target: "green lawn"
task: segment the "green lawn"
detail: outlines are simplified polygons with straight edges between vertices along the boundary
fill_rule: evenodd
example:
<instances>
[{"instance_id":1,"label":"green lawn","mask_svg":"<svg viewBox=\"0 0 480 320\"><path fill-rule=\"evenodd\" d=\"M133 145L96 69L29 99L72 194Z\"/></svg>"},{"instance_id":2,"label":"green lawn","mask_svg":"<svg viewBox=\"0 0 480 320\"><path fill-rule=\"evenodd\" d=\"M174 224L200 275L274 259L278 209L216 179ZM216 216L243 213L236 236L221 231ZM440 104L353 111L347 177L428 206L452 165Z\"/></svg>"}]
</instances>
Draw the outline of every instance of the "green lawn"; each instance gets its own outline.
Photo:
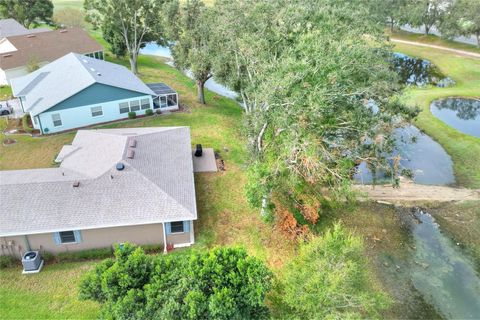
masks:
<instances>
[{"instance_id":1,"label":"green lawn","mask_svg":"<svg viewBox=\"0 0 480 320\"><path fill-rule=\"evenodd\" d=\"M480 188L480 143L480 139L460 132L434 117L430 111L430 103L435 99L454 96L463 97L480 97L480 59L463 57L444 51L430 48L396 43L395 50L411 56L420 57L430 60L446 75L450 76L456 81L456 85L448 88L427 87L423 88L412 88L406 91L404 96L407 103L418 105L422 110L416 122L417 126L441 144L454 161L454 170L458 184L465 187Z\"/></svg>"},{"instance_id":2,"label":"green lawn","mask_svg":"<svg viewBox=\"0 0 480 320\"><path fill-rule=\"evenodd\" d=\"M89 262L83 263L67 263L48 265L38 274L28 275L21 275L21 267L0 270L0 319L24 319L28 318L45 319L92 319L98 316L99 307L96 303L89 301L80 301L76 298L78 282L83 273L92 268L95 263Z\"/></svg>"},{"instance_id":3,"label":"green lawn","mask_svg":"<svg viewBox=\"0 0 480 320\"><path fill-rule=\"evenodd\" d=\"M83 5L84 1L82 0L53 0L52 2L54 5L54 10L59 10L67 8L70 8L83 9Z\"/></svg>"}]
</instances>

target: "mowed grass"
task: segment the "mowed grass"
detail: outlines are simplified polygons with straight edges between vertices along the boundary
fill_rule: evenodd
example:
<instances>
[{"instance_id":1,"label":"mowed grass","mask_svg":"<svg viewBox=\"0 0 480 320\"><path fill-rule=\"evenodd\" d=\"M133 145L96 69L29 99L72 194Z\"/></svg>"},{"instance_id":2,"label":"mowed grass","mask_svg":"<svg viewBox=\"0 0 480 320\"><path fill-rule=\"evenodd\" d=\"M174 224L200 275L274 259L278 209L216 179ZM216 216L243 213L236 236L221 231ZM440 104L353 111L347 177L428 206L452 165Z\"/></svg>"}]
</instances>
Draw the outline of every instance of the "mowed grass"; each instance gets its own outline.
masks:
<instances>
[{"instance_id":1,"label":"mowed grass","mask_svg":"<svg viewBox=\"0 0 480 320\"><path fill-rule=\"evenodd\" d=\"M95 263L89 262L81 263L67 263L48 265L38 274L22 275L20 267L0 270L0 319L25 319L29 318L40 319L92 319L98 317L99 305L90 301L79 301L77 298L77 289L78 283L82 275L93 267Z\"/></svg>"},{"instance_id":2,"label":"mowed grass","mask_svg":"<svg viewBox=\"0 0 480 320\"><path fill-rule=\"evenodd\" d=\"M410 88L404 93L404 98L407 103L419 106L422 111L416 121L415 125L441 144L453 160L457 184L464 187L475 188L480 188L480 139L460 132L433 116L430 110L430 105L433 100L449 97L473 97L480 98L480 59L459 56L453 53L441 50L425 47L395 43L395 50L411 56L424 58L429 60L437 66L443 74L448 75L456 81L456 85L448 88L427 87L423 88Z\"/></svg>"},{"instance_id":3,"label":"mowed grass","mask_svg":"<svg viewBox=\"0 0 480 320\"><path fill-rule=\"evenodd\" d=\"M175 69L163 63L161 58L141 56L139 60L140 77L146 82L165 82L179 92L181 104L186 107L187 111L122 121L101 126L101 128L163 126L189 126L191 131L192 146L200 142L204 147L212 147L219 151L227 166L225 172L195 174L198 219L195 223L196 243L194 248L199 250L220 245L240 245L246 248L249 253L263 260L276 272L294 253L294 244L270 224L263 222L258 210L250 208L244 196L246 152L246 143L242 133L242 110L236 102L206 91L207 106L196 103L196 89L193 81ZM26 277L20 275L20 267L0 271L0 282L1 310L6 314L0 314L0 318L24 317L21 312L30 308L39 309L39 313L34 317L63 319L72 318L95 318L99 308L93 303L77 301L77 291L79 279L94 263L86 263L49 265L39 274ZM7 147L0 145L0 169L22 169L54 166L53 160L64 144L71 143L75 134L71 132L35 138L25 135L14 135L17 143ZM108 59L125 65L126 61L116 59L109 56ZM31 284L21 279L33 279ZM69 290L66 296L64 290Z\"/></svg>"},{"instance_id":4,"label":"mowed grass","mask_svg":"<svg viewBox=\"0 0 480 320\"><path fill-rule=\"evenodd\" d=\"M67 8L82 9L83 9L83 5L84 1L82 0L52 0L52 2L54 6L54 11L59 10Z\"/></svg>"}]
</instances>

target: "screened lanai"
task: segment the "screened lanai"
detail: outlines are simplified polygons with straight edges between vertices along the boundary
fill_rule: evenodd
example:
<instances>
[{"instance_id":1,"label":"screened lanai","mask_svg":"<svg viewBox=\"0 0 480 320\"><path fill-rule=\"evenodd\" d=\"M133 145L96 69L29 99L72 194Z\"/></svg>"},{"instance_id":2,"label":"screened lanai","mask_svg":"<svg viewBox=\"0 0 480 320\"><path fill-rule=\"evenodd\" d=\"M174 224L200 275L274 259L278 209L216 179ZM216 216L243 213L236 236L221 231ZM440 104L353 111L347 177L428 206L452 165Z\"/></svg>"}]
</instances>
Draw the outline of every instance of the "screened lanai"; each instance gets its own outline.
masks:
<instances>
[{"instance_id":1,"label":"screened lanai","mask_svg":"<svg viewBox=\"0 0 480 320\"><path fill-rule=\"evenodd\" d=\"M146 85L157 95L153 97L154 109L167 110L174 110L178 109L178 96L177 92L167 85L163 83L151 83Z\"/></svg>"}]
</instances>

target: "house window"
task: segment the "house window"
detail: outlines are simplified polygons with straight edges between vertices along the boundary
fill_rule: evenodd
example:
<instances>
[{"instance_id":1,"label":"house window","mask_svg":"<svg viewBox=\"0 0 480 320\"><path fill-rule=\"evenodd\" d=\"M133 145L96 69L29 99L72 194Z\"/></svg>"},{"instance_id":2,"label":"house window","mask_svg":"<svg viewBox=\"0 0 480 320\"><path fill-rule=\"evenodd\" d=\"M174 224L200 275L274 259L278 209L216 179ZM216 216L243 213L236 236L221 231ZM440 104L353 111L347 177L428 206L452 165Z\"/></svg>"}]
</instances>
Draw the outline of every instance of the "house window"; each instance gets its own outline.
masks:
<instances>
[{"instance_id":1,"label":"house window","mask_svg":"<svg viewBox=\"0 0 480 320\"><path fill-rule=\"evenodd\" d=\"M177 221L175 222L171 222L170 225L171 230L170 228L171 233L183 233L184 231L184 225L183 221Z\"/></svg>"},{"instance_id":2,"label":"house window","mask_svg":"<svg viewBox=\"0 0 480 320\"><path fill-rule=\"evenodd\" d=\"M33 118L35 126L36 125L38 124L38 120L36 116L34 117Z\"/></svg>"},{"instance_id":3,"label":"house window","mask_svg":"<svg viewBox=\"0 0 480 320\"><path fill-rule=\"evenodd\" d=\"M166 108L167 106L167 100L166 96L161 96L160 99L160 108Z\"/></svg>"},{"instance_id":4,"label":"house window","mask_svg":"<svg viewBox=\"0 0 480 320\"><path fill-rule=\"evenodd\" d=\"M71 231L54 232L53 235L54 240L57 245L65 244L69 244L80 243L82 242L81 232L78 230L73 230Z\"/></svg>"},{"instance_id":5,"label":"house window","mask_svg":"<svg viewBox=\"0 0 480 320\"><path fill-rule=\"evenodd\" d=\"M60 115L60 114L56 113L58 114L52 114L52 116L53 126L56 127L62 126L62 121Z\"/></svg>"},{"instance_id":6,"label":"house window","mask_svg":"<svg viewBox=\"0 0 480 320\"><path fill-rule=\"evenodd\" d=\"M142 99L141 102L141 108L142 110L149 109L150 107L150 100L148 99Z\"/></svg>"},{"instance_id":7,"label":"house window","mask_svg":"<svg viewBox=\"0 0 480 320\"><path fill-rule=\"evenodd\" d=\"M101 106L96 106L98 107L92 107L91 110L92 117L98 117L103 115L103 111Z\"/></svg>"},{"instance_id":8,"label":"house window","mask_svg":"<svg viewBox=\"0 0 480 320\"><path fill-rule=\"evenodd\" d=\"M140 110L140 105L138 100L132 100L134 101L130 101L130 111L134 112Z\"/></svg>"},{"instance_id":9,"label":"house window","mask_svg":"<svg viewBox=\"0 0 480 320\"><path fill-rule=\"evenodd\" d=\"M171 94L173 95L168 95L167 98L167 103L168 107L178 106L177 105L177 98L176 94Z\"/></svg>"},{"instance_id":10,"label":"house window","mask_svg":"<svg viewBox=\"0 0 480 320\"><path fill-rule=\"evenodd\" d=\"M119 103L119 108L120 114L127 113L129 112L129 107L128 102L121 102L123 103Z\"/></svg>"}]
</instances>

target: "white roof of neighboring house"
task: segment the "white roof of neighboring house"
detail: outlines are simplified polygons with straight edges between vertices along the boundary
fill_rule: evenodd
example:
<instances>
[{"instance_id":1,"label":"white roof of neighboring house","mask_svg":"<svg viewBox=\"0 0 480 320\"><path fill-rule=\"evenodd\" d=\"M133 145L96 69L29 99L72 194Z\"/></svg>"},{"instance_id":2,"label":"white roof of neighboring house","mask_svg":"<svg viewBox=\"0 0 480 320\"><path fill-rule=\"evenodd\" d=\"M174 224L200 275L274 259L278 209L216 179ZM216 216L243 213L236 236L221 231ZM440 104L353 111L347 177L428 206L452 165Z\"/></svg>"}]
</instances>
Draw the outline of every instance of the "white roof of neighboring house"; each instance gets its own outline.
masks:
<instances>
[{"instance_id":1,"label":"white roof of neighboring house","mask_svg":"<svg viewBox=\"0 0 480 320\"><path fill-rule=\"evenodd\" d=\"M79 130L71 146L65 146L63 160L58 168L0 171L0 236L45 233L70 230L78 230L146 224L197 219L190 135L189 127L165 127L163 128L136 128L93 130ZM116 170L116 166L120 161L126 167L120 171ZM131 160L127 154L130 148L136 153ZM136 147L130 147L130 139L136 140ZM79 187L72 187L75 180L80 182Z\"/></svg>"},{"instance_id":2,"label":"white roof of neighboring house","mask_svg":"<svg viewBox=\"0 0 480 320\"><path fill-rule=\"evenodd\" d=\"M37 115L49 109L59 103L85 89L95 83L99 83L107 85L150 95L156 94L148 87L136 76L126 68L120 65L74 53L70 53L23 77L15 78L11 80L12 91L14 96L25 96L24 108L33 116Z\"/></svg>"},{"instance_id":3,"label":"white roof of neighboring house","mask_svg":"<svg viewBox=\"0 0 480 320\"><path fill-rule=\"evenodd\" d=\"M50 29L44 28L32 29L28 29L26 28L15 20L10 18L8 19L0 19L0 38L1 38L20 35L31 34L42 32L50 31Z\"/></svg>"}]
</instances>

